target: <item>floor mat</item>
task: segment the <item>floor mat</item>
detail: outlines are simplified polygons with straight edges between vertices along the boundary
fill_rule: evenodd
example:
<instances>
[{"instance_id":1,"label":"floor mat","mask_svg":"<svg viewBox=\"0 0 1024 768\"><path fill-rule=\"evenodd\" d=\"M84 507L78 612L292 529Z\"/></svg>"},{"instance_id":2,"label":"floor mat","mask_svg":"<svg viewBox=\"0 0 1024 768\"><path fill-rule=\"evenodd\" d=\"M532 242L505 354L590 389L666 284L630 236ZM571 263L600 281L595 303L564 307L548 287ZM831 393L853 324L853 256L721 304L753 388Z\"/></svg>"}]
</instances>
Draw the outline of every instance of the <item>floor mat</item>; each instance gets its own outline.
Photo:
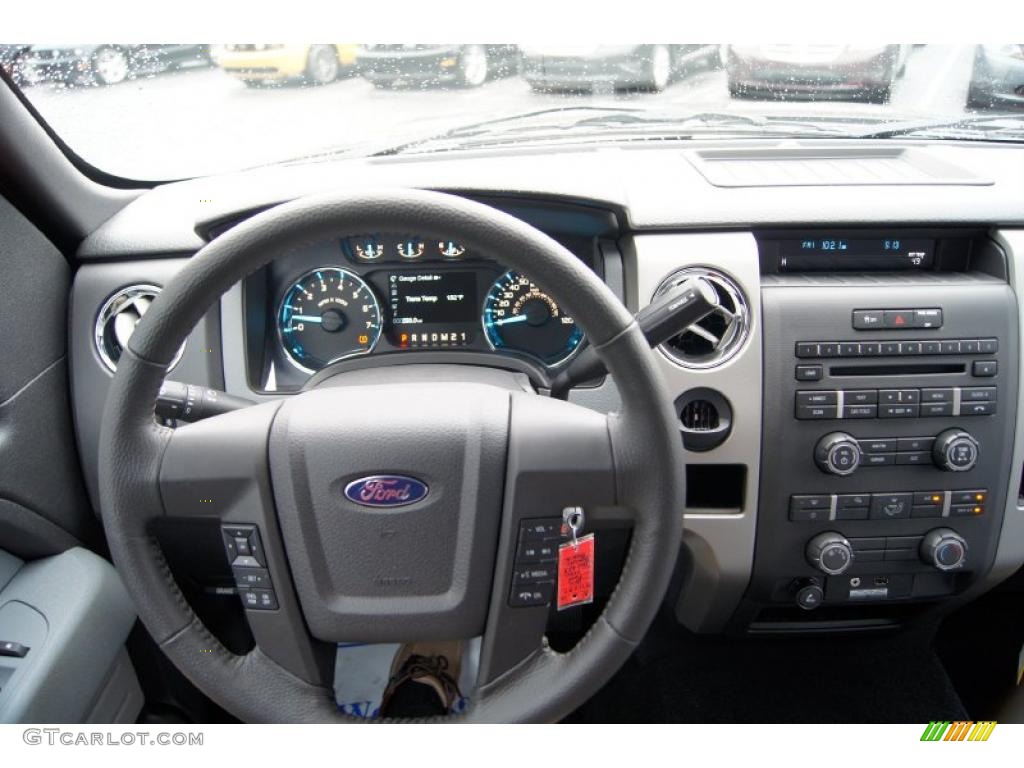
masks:
<instances>
[{"instance_id":1,"label":"floor mat","mask_svg":"<svg viewBox=\"0 0 1024 768\"><path fill-rule=\"evenodd\" d=\"M926 723L930 721L969 719L936 653L920 638L904 636L835 637L751 639L697 636L660 621L627 664L602 691L566 720L573 722L806 723Z\"/></svg>"}]
</instances>

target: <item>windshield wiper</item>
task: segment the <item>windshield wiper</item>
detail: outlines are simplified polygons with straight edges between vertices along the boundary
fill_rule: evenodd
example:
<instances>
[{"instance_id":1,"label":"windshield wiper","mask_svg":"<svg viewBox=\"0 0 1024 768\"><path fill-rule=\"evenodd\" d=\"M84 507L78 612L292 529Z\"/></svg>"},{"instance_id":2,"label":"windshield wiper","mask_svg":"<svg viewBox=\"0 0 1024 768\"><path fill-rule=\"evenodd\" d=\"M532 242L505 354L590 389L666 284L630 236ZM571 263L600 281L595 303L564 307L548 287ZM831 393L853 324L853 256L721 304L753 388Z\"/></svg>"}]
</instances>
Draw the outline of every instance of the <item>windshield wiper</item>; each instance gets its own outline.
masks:
<instances>
[{"instance_id":1,"label":"windshield wiper","mask_svg":"<svg viewBox=\"0 0 1024 768\"><path fill-rule=\"evenodd\" d=\"M951 119L913 120L887 123L881 127L872 128L868 130L849 132L850 136L856 138L878 139L895 138L906 136L934 135L946 138L952 137L973 138L977 136L988 139L997 134L1004 134L1017 137L1024 135L1024 118L1014 115L989 115L963 116Z\"/></svg>"}]
</instances>

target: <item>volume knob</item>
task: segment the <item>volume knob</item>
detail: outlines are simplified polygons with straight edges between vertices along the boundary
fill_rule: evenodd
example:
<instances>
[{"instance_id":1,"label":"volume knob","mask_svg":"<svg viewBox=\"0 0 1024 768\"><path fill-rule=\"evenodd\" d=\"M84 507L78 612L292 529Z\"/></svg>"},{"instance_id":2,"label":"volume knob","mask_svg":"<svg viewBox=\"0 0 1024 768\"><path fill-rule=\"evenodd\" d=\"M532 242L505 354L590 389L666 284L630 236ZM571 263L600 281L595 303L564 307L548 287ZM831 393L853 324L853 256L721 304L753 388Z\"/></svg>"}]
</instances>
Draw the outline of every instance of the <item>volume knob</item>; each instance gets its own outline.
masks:
<instances>
[{"instance_id":1,"label":"volume knob","mask_svg":"<svg viewBox=\"0 0 1024 768\"><path fill-rule=\"evenodd\" d=\"M831 474L843 476L850 475L858 468L861 458L861 451L858 441L851 435L841 432L835 432L824 435L817 443L814 454L815 462L822 471Z\"/></svg>"},{"instance_id":2,"label":"volume knob","mask_svg":"<svg viewBox=\"0 0 1024 768\"><path fill-rule=\"evenodd\" d=\"M969 433L962 429L953 428L940 433L935 439L933 447L933 462L943 471L962 472L973 469L979 458L979 445L977 440Z\"/></svg>"}]
</instances>

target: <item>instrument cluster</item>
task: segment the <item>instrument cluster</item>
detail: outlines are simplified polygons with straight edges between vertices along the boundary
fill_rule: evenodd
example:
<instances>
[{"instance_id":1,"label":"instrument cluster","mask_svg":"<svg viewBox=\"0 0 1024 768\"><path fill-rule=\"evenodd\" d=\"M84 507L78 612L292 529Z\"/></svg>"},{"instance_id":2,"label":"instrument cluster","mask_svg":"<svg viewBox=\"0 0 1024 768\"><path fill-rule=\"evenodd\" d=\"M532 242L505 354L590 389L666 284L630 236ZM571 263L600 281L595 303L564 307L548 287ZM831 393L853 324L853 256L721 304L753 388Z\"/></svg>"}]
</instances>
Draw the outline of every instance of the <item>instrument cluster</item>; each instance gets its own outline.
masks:
<instances>
[{"instance_id":1,"label":"instrument cluster","mask_svg":"<svg viewBox=\"0 0 1024 768\"><path fill-rule=\"evenodd\" d=\"M274 305L276 357L296 372L307 375L340 361L361 356L420 350L463 350L519 356L550 370L560 367L578 350L584 339L582 331L545 288L528 277L472 252L454 239L428 239L412 233L358 235L342 239L274 265L267 298Z\"/></svg>"}]
</instances>

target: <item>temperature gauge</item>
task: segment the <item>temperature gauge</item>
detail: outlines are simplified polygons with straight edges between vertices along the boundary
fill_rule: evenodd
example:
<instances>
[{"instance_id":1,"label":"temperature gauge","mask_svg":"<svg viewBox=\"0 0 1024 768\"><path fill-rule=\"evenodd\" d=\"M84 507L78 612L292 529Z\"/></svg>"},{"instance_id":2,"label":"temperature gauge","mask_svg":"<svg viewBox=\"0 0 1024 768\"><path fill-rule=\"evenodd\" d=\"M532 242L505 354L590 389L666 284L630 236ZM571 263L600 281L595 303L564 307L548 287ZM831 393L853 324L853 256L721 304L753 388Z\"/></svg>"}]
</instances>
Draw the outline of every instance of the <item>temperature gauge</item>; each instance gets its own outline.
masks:
<instances>
[{"instance_id":1,"label":"temperature gauge","mask_svg":"<svg viewBox=\"0 0 1024 768\"><path fill-rule=\"evenodd\" d=\"M399 242L397 248L399 254L403 259L410 260L414 260L420 258L423 254L425 250L425 243L421 238L414 236L409 236Z\"/></svg>"},{"instance_id":2,"label":"temperature gauge","mask_svg":"<svg viewBox=\"0 0 1024 768\"><path fill-rule=\"evenodd\" d=\"M373 237L365 237L353 240L353 250L358 259L365 261L373 261L381 258L384 254L384 246Z\"/></svg>"}]
</instances>

